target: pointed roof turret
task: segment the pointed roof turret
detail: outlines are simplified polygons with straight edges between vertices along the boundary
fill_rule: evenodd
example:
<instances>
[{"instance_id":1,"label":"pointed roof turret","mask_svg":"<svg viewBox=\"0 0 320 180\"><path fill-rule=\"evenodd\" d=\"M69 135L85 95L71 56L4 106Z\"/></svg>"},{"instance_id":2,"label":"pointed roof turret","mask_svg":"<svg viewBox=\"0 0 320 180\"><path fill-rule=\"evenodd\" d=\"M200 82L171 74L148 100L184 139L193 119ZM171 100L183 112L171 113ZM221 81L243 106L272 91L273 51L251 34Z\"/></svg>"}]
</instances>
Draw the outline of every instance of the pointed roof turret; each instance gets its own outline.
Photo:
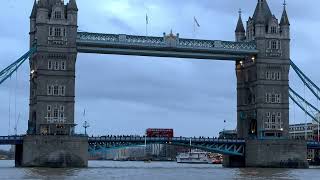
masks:
<instances>
[{"instance_id":1,"label":"pointed roof turret","mask_svg":"<svg viewBox=\"0 0 320 180\"><path fill-rule=\"evenodd\" d=\"M280 22L280 26L286 25L290 26L290 24L288 16L286 10L286 1L284 1L284 8Z\"/></svg>"},{"instance_id":2,"label":"pointed roof turret","mask_svg":"<svg viewBox=\"0 0 320 180\"><path fill-rule=\"evenodd\" d=\"M241 16L242 11L241 10L240 8L239 13L239 17L236 28L235 32L237 33L238 32L243 32L244 34L245 30Z\"/></svg>"},{"instance_id":3,"label":"pointed roof turret","mask_svg":"<svg viewBox=\"0 0 320 180\"><path fill-rule=\"evenodd\" d=\"M70 0L67 6L68 10L73 10L78 11L76 0Z\"/></svg>"},{"instance_id":4,"label":"pointed roof turret","mask_svg":"<svg viewBox=\"0 0 320 180\"><path fill-rule=\"evenodd\" d=\"M31 18L36 18L37 10L37 5L36 0L34 0L34 3L30 17Z\"/></svg>"},{"instance_id":5,"label":"pointed roof turret","mask_svg":"<svg viewBox=\"0 0 320 180\"><path fill-rule=\"evenodd\" d=\"M265 24L270 20L268 19L272 18L272 14L267 2L267 0L258 0L258 4L257 5L253 16L253 20L255 24L257 23L261 24Z\"/></svg>"}]
</instances>

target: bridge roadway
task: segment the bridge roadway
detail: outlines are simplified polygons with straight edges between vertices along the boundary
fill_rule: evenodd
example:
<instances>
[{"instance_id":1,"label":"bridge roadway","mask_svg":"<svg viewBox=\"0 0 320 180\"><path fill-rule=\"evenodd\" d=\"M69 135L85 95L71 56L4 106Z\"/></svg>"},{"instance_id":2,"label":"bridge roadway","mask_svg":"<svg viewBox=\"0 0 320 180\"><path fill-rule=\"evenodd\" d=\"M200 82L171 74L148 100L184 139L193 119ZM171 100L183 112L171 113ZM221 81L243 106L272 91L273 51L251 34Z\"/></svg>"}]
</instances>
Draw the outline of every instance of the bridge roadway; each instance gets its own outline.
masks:
<instances>
[{"instance_id":1,"label":"bridge roadway","mask_svg":"<svg viewBox=\"0 0 320 180\"><path fill-rule=\"evenodd\" d=\"M259 51L258 52L255 42L237 42L229 41L211 40L187 39L179 38L179 34L175 35L171 33L167 35L164 33L163 37L144 36L140 36L121 34L104 34L100 33L78 32L77 35L77 48L78 52L83 53L117 54L120 55L132 55L143 56L164 57L187 58L197 59L228 60L236 60L250 58L257 55Z\"/></svg>"},{"instance_id":2,"label":"bridge roadway","mask_svg":"<svg viewBox=\"0 0 320 180\"><path fill-rule=\"evenodd\" d=\"M89 151L102 151L106 149L118 148L125 147L136 146L140 146L148 144L167 144L195 148L205 150L205 151L219 153L229 155L236 155L243 156L245 151L245 140L239 139L228 139L206 138L193 138L185 137L163 138L154 137L134 136L104 136L100 137L88 137ZM0 136L0 145L12 145L23 144L24 135L22 136ZM320 149L320 142L312 141L307 141L307 149Z\"/></svg>"}]
</instances>

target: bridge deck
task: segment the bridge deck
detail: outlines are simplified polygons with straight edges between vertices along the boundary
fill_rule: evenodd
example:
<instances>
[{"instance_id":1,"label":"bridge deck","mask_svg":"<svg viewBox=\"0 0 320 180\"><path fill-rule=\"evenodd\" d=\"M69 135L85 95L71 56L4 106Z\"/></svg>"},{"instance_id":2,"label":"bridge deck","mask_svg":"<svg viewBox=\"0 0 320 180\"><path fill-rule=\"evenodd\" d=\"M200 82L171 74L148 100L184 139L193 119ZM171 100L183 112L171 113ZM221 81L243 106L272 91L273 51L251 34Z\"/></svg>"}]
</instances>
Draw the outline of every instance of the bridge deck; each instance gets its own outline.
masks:
<instances>
[{"instance_id":1,"label":"bridge deck","mask_svg":"<svg viewBox=\"0 0 320 180\"><path fill-rule=\"evenodd\" d=\"M0 145L11 145L22 144L23 142L23 136L0 136Z\"/></svg>"},{"instance_id":2,"label":"bridge deck","mask_svg":"<svg viewBox=\"0 0 320 180\"><path fill-rule=\"evenodd\" d=\"M185 39L179 38L179 35L175 36L171 34L161 37L139 36L120 34L106 34L82 32L78 32L77 37L77 46L78 52L87 53L115 54L122 55L152 56L159 57L193 58L194 59L209 59L232 60L236 60L254 56L258 53L255 43L249 42L237 42L227 41L211 40Z\"/></svg>"}]
</instances>

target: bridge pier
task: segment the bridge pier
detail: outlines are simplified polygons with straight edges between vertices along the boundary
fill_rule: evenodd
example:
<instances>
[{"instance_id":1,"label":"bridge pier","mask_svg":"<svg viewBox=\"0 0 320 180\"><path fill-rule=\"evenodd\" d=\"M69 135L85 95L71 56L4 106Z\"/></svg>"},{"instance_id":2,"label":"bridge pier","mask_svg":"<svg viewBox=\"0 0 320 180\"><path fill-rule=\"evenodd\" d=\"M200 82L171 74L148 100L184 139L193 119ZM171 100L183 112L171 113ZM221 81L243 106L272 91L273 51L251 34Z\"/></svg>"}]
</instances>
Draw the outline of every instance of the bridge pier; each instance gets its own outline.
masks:
<instances>
[{"instance_id":1,"label":"bridge pier","mask_svg":"<svg viewBox=\"0 0 320 180\"><path fill-rule=\"evenodd\" d=\"M226 167L245 167L278 168L308 168L309 166L307 159L307 145L305 141L290 140L286 139L281 140L277 139L278 140L247 140L245 147L245 157L235 156L224 156L224 164L222 164Z\"/></svg>"},{"instance_id":2,"label":"bridge pier","mask_svg":"<svg viewBox=\"0 0 320 180\"><path fill-rule=\"evenodd\" d=\"M16 145L16 167L22 166L23 167L87 167L88 163L88 137L70 136L52 136L29 135L24 137L23 145Z\"/></svg>"},{"instance_id":3,"label":"bridge pier","mask_svg":"<svg viewBox=\"0 0 320 180\"><path fill-rule=\"evenodd\" d=\"M17 167L21 167L22 163L23 149L23 145L21 144L16 144L15 147L15 166Z\"/></svg>"}]
</instances>

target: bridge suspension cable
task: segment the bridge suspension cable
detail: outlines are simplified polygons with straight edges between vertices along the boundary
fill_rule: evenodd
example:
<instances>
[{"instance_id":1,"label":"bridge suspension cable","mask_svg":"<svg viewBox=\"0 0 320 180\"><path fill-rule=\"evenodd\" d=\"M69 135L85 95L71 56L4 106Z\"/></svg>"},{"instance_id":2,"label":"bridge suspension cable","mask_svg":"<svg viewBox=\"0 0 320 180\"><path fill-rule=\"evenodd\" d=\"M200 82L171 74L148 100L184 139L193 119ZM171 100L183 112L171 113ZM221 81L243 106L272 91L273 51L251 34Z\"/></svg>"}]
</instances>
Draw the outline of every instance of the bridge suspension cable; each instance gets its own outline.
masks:
<instances>
[{"instance_id":1,"label":"bridge suspension cable","mask_svg":"<svg viewBox=\"0 0 320 180\"><path fill-rule=\"evenodd\" d=\"M302 81L304 84L312 93L319 101L320 99L320 95L319 97L320 92L320 88L307 76L299 69L293 61L290 61L291 66L296 73Z\"/></svg>"},{"instance_id":2,"label":"bridge suspension cable","mask_svg":"<svg viewBox=\"0 0 320 180\"><path fill-rule=\"evenodd\" d=\"M1 71L0 72L0 85L10 77L11 77L14 72L27 60L30 56L36 52L36 47L32 47L32 48L17 60Z\"/></svg>"},{"instance_id":3,"label":"bridge suspension cable","mask_svg":"<svg viewBox=\"0 0 320 180\"><path fill-rule=\"evenodd\" d=\"M300 109L304 111L306 115L310 117L319 124L319 120L316 118L316 114L320 114L320 110L309 102L295 91L290 87L289 90L289 96L295 104L297 104ZM305 87L307 87L317 99L318 102L320 99L320 95L319 97L320 92L320 88L307 76L303 73L301 69L297 67L297 65L292 61L290 61L290 64L293 69L304 84L304 94L305 92Z\"/></svg>"},{"instance_id":4,"label":"bridge suspension cable","mask_svg":"<svg viewBox=\"0 0 320 180\"><path fill-rule=\"evenodd\" d=\"M320 110L314 106L304 98L301 96L291 88L289 88L289 96L292 101L296 104L310 117L315 121L318 122L317 117L316 119L316 114L319 113L320 113Z\"/></svg>"}]
</instances>

